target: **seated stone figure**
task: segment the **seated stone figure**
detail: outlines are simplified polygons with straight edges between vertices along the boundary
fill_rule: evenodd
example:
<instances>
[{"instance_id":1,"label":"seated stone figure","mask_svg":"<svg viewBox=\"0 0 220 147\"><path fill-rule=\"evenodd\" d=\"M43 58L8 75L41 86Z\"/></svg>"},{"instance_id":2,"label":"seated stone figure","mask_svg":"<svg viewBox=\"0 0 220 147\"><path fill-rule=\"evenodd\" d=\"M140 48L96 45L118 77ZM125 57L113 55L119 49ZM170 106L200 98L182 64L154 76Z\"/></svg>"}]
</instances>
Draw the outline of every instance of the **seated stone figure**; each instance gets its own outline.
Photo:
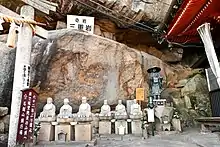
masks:
<instances>
[{"instance_id":1,"label":"seated stone figure","mask_svg":"<svg viewBox=\"0 0 220 147\"><path fill-rule=\"evenodd\" d=\"M79 110L77 114L78 117L91 117L91 113L92 115L91 111L91 107L87 102L87 98L86 97L82 97L82 103L79 107Z\"/></svg>"},{"instance_id":2,"label":"seated stone figure","mask_svg":"<svg viewBox=\"0 0 220 147\"><path fill-rule=\"evenodd\" d=\"M134 118L132 119L137 118L141 118L142 117L142 113L140 105L137 103L136 99L134 99L134 102L131 106L130 118Z\"/></svg>"},{"instance_id":3,"label":"seated stone figure","mask_svg":"<svg viewBox=\"0 0 220 147\"><path fill-rule=\"evenodd\" d=\"M110 107L107 102L107 100L104 100L104 103L102 107L101 108L100 116L111 116L111 111Z\"/></svg>"},{"instance_id":4,"label":"seated stone figure","mask_svg":"<svg viewBox=\"0 0 220 147\"><path fill-rule=\"evenodd\" d=\"M100 118L104 119L104 117L108 118L111 117L111 109L107 102L107 100L104 100L104 103L102 107L101 106L101 111L99 115Z\"/></svg>"},{"instance_id":5,"label":"seated stone figure","mask_svg":"<svg viewBox=\"0 0 220 147\"><path fill-rule=\"evenodd\" d=\"M53 103L52 104L53 100L50 96L48 99L47 97L47 103L43 108L43 110L40 114L39 120L42 121L54 121L55 119L55 117L56 113L55 115L56 108L54 104Z\"/></svg>"},{"instance_id":6,"label":"seated stone figure","mask_svg":"<svg viewBox=\"0 0 220 147\"><path fill-rule=\"evenodd\" d=\"M118 100L118 105L116 106L115 113L115 118L117 119L121 119L119 118L123 119L126 119L127 117L127 113L125 107L122 103L122 100Z\"/></svg>"},{"instance_id":7,"label":"seated stone figure","mask_svg":"<svg viewBox=\"0 0 220 147\"><path fill-rule=\"evenodd\" d=\"M60 118L72 118L73 117L72 112L72 108L69 104L69 101L66 97L64 100L64 105L60 108L60 112L57 117Z\"/></svg>"}]
</instances>

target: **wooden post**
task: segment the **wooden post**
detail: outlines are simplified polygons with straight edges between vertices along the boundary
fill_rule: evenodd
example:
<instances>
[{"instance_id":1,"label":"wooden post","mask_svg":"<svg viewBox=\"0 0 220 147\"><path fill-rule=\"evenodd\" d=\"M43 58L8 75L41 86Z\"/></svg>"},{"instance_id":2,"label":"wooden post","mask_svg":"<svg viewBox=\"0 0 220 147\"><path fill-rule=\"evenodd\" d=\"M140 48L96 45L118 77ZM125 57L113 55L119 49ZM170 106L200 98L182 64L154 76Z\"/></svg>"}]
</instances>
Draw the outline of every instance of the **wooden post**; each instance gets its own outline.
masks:
<instances>
[{"instance_id":1,"label":"wooden post","mask_svg":"<svg viewBox=\"0 0 220 147\"><path fill-rule=\"evenodd\" d=\"M10 119L9 132L8 143L8 147L15 147L16 145L17 132L19 115L21 103L22 94L21 90L30 86L27 83L25 86L24 77L24 70L23 72L24 65L26 66L30 66L30 57L32 45L32 37L33 33L32 29L29 24L25 23L20 27L18 38L15 65L14 77L13 86L12 96L11 109ZM21 11L21 16L28 19L34 19L34 10L35 9L30 6L24 5L26 6L22 6Z\"/></svg>"}]
</instances>

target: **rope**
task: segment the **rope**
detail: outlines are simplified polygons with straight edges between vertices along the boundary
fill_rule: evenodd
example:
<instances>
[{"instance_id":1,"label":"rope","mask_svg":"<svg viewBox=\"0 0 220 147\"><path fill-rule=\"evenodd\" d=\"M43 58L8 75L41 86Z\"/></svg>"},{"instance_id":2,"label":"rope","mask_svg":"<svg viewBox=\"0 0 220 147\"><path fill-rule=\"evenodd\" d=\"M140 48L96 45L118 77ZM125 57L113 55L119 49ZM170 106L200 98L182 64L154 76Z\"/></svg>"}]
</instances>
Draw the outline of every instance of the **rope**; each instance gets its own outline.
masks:
<instances>
[{"instance_id":1,"label":"rope","mask_svg":"<svg viewBox=\"0 0 220 147\"><path fill-rule=\"evenodd\" d=\"M153 32L155 33L154 29L150 27L137 22L133 20L131 20L138 24L141 24L141 26L138 26L139 25L132 24L128 22L118 18L114 16L99 10L79 0L74 0L77 2L87 7L92 9L105 15L113 18L119 21L120 22L127 24L131 26L133 26L142 30L149 32ZM99 6L105 9L107 8L107 12L109 8L105 7L101 5ZM111 11L112 12L116 13L118 12L114 12L114 11L110 9ZM142 26L146 26L144 27L140 27ZM89 1L92 2L91 0ZM130 18L129 19L130 21Z\"/></svg>"},{"instance_id":2,"label":"rope","mask_svg":"<svg viewBox=\"0 0 220 147\"><path fill-rule=\"evenodd\" d=\"M35 21L31 19L29 19L17 18L5 15L1 13L0 14L0 19L4 20L6 22L13 23L13 22L17 24L26 23L34 25L37 25L46 26L46 24L40 23Z\"/></svg>"}]
</instances>

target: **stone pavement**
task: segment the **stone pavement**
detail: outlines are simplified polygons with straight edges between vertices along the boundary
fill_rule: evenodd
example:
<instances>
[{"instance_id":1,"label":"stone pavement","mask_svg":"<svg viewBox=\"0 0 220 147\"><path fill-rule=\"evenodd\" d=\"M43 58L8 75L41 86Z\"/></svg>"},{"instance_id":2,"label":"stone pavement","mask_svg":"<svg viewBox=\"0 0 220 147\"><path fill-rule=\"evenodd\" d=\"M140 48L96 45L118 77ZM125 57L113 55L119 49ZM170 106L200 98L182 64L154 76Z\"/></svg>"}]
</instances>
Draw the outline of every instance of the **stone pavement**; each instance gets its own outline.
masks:
<instances>
[{"instance_id":1,"label":"stone pavement","mask_svg":"<svg viewBox=\"0 0 220 147\"><path fill-rule=\"evenodd\" d=\"M135 137L130 135L127 135L123 137L119 136L112 136L100 137L97 142L97 147L147 147L197 147L220 147L220 144L219 135L215 133L202 134L197 130L191 130L193 131L188 131L181 133L177 134L165 135L166 134L160 135L150 136L150 138L144 140L139 137ZM86 146L85 144L77 145L73 144L75 145L55 145L37 145L37 147L68 147L72 146L77 147L89 147L89 145Z\"/></svg>"}]
</instances>

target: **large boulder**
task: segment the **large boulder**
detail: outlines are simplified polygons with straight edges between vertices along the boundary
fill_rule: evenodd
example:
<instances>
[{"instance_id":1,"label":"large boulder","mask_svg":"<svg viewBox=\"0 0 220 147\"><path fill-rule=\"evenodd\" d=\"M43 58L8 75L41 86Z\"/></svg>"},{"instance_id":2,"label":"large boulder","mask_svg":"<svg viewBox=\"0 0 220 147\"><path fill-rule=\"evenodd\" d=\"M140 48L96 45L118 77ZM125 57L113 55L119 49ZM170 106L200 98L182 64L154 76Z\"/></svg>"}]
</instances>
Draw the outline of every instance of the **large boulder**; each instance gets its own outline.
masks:
<instances>
[{"instance_id":1,"label":"large boulder","mask_svg":"<svg viewBox=\"0 0 220 147\"><path fill-rule=\"evenodd\" d=\"M144 86L146 90L146 95L148 92L148 86L147 82L148 78L147 69L154 65L160 66L163 70L161 72L166 82L166 73L173 72L174 70L162 62L161 60L146 53L135 50L123 44L101 37L71 30L58 30L56 31L50 32L49 39L45 40L38 38L34 38L32 56L32 67L33 71L32 78L32 85L38 87L39 91L39 99L38 108L41 109L49 96L53 98L58 110L63 103L63 98L69 98L69 99L74 111L76 111L81 101L81 96L86 96L93 109L99 107L103 104L103 100L107 99L110 105L116 105L118 99L123 99L121 100L129 99L134 95L135 89L140 86Z\"/></svg>"},{"instance_id":2,"label":"large boulder","mask_svg":"<svg viewBox=\"0 0 220 147\"><path fill-rule=\"evenodd\" d=\"M197 118L203 116L211 116L208 87L207 84L205 76L199 73L200 70L193 70L191 73L187 71L188 75L184 77L186 78L184 79L181 78L185 76L179 75L176 79L180 78L179 82L173 87L177 87L175 88L167 88L161 93L161 97L166 99L169 101L173 101L175 107L182 121L183 127L191 127L197 125L195 118Z\"/></svg>"},{"instance_id":3,"label":"large boulder","mask_svg":"<svg viewBox=\"0 0 220 147\"><path fill-rule=\"evenodd\" d=\"M199 74L196 74L196 75L188 80L186 84L181 90L181 94L182 96L186 96L190 98L190 102L191 102L193 108L197 111L199 115L204 116L211 116L210 105L209 97L209 93L206 79L203 75Z\"/></svg>"},{"instance_id":4,"label":"large boulder","mask_svg":"<svg viewBox=\"0 0 220 147\"><path fill-rule=\"evenodd\" d=\"M0 106L3 107L7 106L8 108L10 105L10 100L12 92L13 78L14 72L15 54L15 49L11 49L6 46L5 43L1 42L0 43L0 68L1 66L0 71Z\"/></svg>"},{"instance_id":5,"label":"large boulder","mask_svg":"<svg viewBox=\"0 0 220 147\"><path fill-rule=\"evenodd\" d=\"M6 107L0 107L0 117L6 116L8 113L8 108Z\"/></svg>"}]
</instances>

